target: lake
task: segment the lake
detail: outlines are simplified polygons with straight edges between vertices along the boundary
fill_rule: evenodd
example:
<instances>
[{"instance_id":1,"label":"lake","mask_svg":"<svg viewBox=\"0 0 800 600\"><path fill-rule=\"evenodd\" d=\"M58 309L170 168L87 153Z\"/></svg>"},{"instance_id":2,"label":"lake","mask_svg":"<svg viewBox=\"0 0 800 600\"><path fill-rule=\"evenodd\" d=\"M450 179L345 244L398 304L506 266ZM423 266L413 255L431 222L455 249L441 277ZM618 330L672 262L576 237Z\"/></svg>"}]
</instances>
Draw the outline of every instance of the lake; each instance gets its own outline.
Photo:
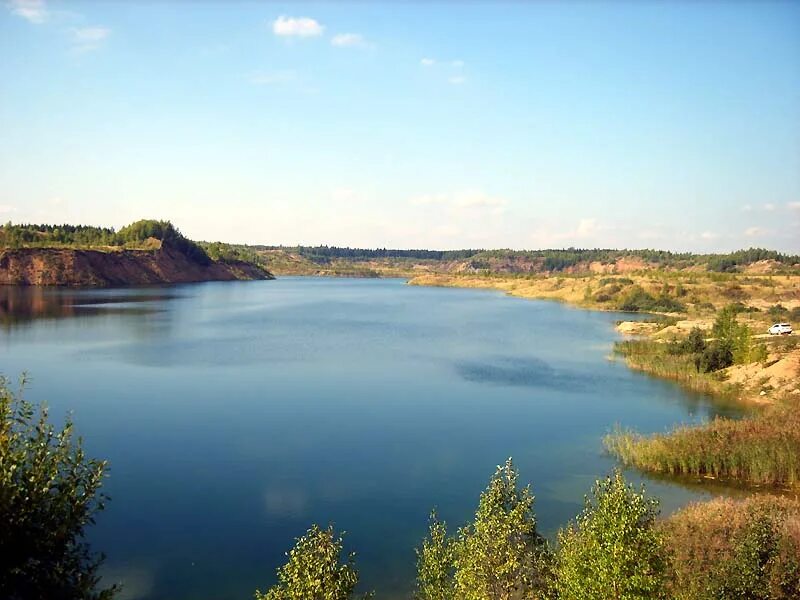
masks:
<instances>
[{"instance_id":1,"label":"lake","mask_svg":"<svg viewBox=\"0 0 800 600\"><path fill-rule=\"evenodd\" d=\"M267 589L292 542L313 522L345 529L347 546L355 550L365 589L376 589L378 598L407 598L414 581L414 547L426 531L428 514L434 505L453 528L469 519L494 467L513 455L522 481L532 483L540 529L550 536L578 512L594 480L610 471L616 463L602 452L601 439L616 423L648 433L732 411L673 385L629 370L622 362L609 360L619 313L588 312L551 302L516 299L489 291L415 287L393 279L280 278L276 280L110 290L0 289L0 372L11 378L28 371L27 399L48 402L54 421L71 411L90 455L111 461L106 490L113 498L88 535L93 547L106 553L105 574L125 582L124 599L251 599L255 588ZM662 497L665 512L710 492L644 478L648 490Z\"/></svg>"}]
</instances>

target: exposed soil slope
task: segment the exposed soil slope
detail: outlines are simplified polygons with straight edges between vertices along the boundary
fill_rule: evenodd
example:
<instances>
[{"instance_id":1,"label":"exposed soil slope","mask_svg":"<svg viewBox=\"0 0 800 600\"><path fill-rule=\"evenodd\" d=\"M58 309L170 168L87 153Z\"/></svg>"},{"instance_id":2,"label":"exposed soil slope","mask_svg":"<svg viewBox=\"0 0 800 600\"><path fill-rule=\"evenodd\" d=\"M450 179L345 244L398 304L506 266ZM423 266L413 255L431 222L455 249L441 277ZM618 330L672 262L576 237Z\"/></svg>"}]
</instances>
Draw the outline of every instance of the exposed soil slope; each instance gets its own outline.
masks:
<instances>
[{"instance_id":1,"label":"exposed soil slope","mask_svg":"<svg viewBox=\"0 0 800 600\"><path fill-rule=\"evenodd\" d=\"M204 264L193 260L176 249L165 244L160 249L152 251L138 250L103 251L60 248L32 248L10 249L0 251L0 285L85 286L109 286L199 282L204 281L257 280L274 278L269 272L253 264L244 262L214 262Z\"/></svg>"}]
</instances>

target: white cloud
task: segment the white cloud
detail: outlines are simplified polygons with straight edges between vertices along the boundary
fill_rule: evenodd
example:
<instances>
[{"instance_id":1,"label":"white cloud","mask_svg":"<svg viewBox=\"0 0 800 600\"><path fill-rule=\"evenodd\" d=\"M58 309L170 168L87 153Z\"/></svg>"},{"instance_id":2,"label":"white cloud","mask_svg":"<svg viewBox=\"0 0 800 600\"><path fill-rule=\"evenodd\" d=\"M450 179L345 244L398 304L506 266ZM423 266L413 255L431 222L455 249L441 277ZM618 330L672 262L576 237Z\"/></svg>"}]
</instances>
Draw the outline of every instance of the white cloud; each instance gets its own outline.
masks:
<instances>
[{"instance_id":1,"label":"white cloud","mask_svg":"<svg viewBox=\"0 0 800 600\"><path fill-rule=\"evenodd\" d=\"M338 187L331 190L331 200L336 203L341 203L352 204L357 202L361 202L364 200L364 196L356 189L349 187Z\"/></svg>"},{"instance_id":2,"label":"white cloud","mask_svg":"<svg viewBox=\"0 0 800 600\"><path fill-rule=\"evenodd\" d=\"M440 204L446 204L448 201L448 196L445 194L424 194L419 196L414 197L409 200L410 204L417 206L424 206Z\"/></svg>"},{"instance_id":3,"label":"white cloud","mask_svg":"<svg viewBox=\"0 0 800 600\"><path fill-rule=\"evenodd\" d=\"M506 200L498 197L491 196L479 191L468 191L462 192L455 195L452 200L452 206L457 208L468 209L482 208L493 209L494 211L503 210L507 204Z\"/></svg>"},{"instance_id":4,"label":"white cloud","mask_svg":"<svg viewBox=\"0 0 800 600\"><path fill-rule=\"evenodd\" d=\"M788 210L793 211L800 211L800 202L788 202L786 206Z\"/></svg>"},{"instance_id":5,"label":"white cloud","mask_svg":"<svg viewBox=\"0 0 800 600\"><path fill-rule=\"evenodd\" d=\"M49 13L44 0L10 0L8 6L12 13L25 19L34 24L40 24L46 21L49 17Z\"/></svg>"},{"instance_id":6,"label":"white cloud","mask_svg":"<svg viewBox=\"0 0 800 600\"><path fill-rule=\"evenodd\" d=\"M466 190L450 194L425 194L410 198L409 203L415 206L440 206L446 208L449 213L454 216L460 216L473 215L479 212L486 214L499 215L504 213L508 204L505 199L490 195L478 190Z\"/></svg>"},{"instance_id":7,"label":"white cloud","mask_svg":"<svg viewBox=\"0 0 800 600\"><path fill-rule=\"evenodd\" d=\"M719 234L709 231L705 231L700 234L700 238L704 240L710 241L719 238Z\"/></svg>"},{"instance_id":8,"label":"white cloud","mask_svg":"<svg viewBox=\"0 0 800 600\"><path fill-rule=\"evenodd\" d=\"M775 212L779 207L774 203L765 203L756 206L749 204L742 206L741 211L744 212ZM791 208L792 203L788 203L786 208ZM795 203L799 205L800 203Z\"/></svg>"},{"instance_id":9,"label":"white cloud","mask_svg":"<svg viewBox=\"0 0 800 600\"><path fill-rule=\"evenodd\" d=\"M585 218L580 220L576 229L575 234L579 237L585 237L597 231L599 227L596 219L592 218Z\"/></svg>"},{"instance_id":10,"label":"white cloud","mask_svg":"<svg viewBox=\"0 0 800 600\"><path fill-rule=\"evenodd\" d=\"M331 44L336 47L345 47L364 48L370 46L361 34L353 33L342 33L334 36L331 40Z\"/></svg>"},{"instance_id":11,"label":"white cloud","mask_svg":"<svg viewBox=\"0 0 800 600\"><path fill-rule=\"evenodd\" d=\"M425 57L421 59L420 64L423 66L428 67L432 66L436 63L435 59Z\"/></svg>"},{"instance_id":12,"label":"white cloud","mask_svg":"<svg viewBox=\"0 0 800 600\"><path fill-rule=\"evenodd\" d=\"M463 234L463 228L459 226L452 224L445 224L434 227L431 231L431 234L438 238L442 237L447 238L452 238L460 236Z\"/></svg>"},{"instance_id":13,"label":"white cloud","mask_svg":"<svg viewBox=\"0 0 800 600\"><path fill-rule=\"evenodd\" d=\"M662 240L668 238L667 234L662 231L655 231L657 230L639 230L635 233L637 238L643 240Z\"/></svg>"},{"instance_id":14,"label":"white cloud","mask_svg":"<svg viewBox=\"0 0 800 600\"><path fill-rule=\"evenodd\" d=\"M9 213L16 211L16 207L9 205L4 204L0 204L0 214L4 214Z\"/></svg>"},{"instance_id":15,"label":"white cloud","mask_svg":"<svg viewBox=\"0 0 800 600\"><path fill-rule=\"evenodd\" d=\"M765 235L767 232L766 230L760 227L749 227L744 232L745 237L756 237Z\"/></svg>"},{"instance_id":16,"label":"white cloud","mask_svg":"<svg viewBox=\"0 0 800 600\"><path fill-rule=\"evenodd\" d=\"M451 76L448 80L449 83L453 85L460 85L465 83L467 79L463 76L458 75L456 76Z\"/></svg>"},{"instance_id":17,"label":"white cloud","mask_svg":"<svg viewBox=\"0 0 800 600\"><path fill-rule=\"evenodd\" d=\"M72 30L72 38L73 50L80 52L85 52L95 50L102 46L111 34L111 29L104 27L95 26L91 27L77 28Z\"/></svg>"},{"instance_id":18,"label":"white cloud","mask_svg":"<svg viewBox=\"0 0 800 600\"><path fill-rule=\"evenodd\" d=\"M454 60L450 63L453 68L460 68L464 67L464 61L457 59L458 60Z\"/></svg>"},{"instance_id":19,"label":"white cloud","mask_svg":"<svg viewBox=\"0 0 800 600\"><path fill-rule=\"evenodd\" d=\"M272 24L273 33L278 36L289 37L299 37L303 38L320 36L324 32L324 27L319 22L312 18L306 17L295 17L279 16Z\"/></svg>"},{"instance_id":20,"label":"white cloud","mask_svg":"<svg viewBox=\"0 0 800 600\"><path fill-rule=\"evenodd\" d=\"M279 85L293 82L297 80L297 75L295 71L289 70L284 70L282 71L278 71L264 72L260 71L252 73L248 78L248 80L251 84L258 85Z\"/></svg>"},{"instance_id":21,"label":"white cloud","mask_svg":"<svg viewBox=\"0 0 800 600\"><path fill-rule=\"evenodd\" d=\"M585 217L579 220L574 228L566 231L559 231L551 227L542 227L537 230L530 236L530 240L538 247L545 247L570 246L578 244L587 240L597 240L599 235L607 233L611 228L603 225L595 218ZM648 235L649 239L654 236Z\"/></svg>"}]
</instances>

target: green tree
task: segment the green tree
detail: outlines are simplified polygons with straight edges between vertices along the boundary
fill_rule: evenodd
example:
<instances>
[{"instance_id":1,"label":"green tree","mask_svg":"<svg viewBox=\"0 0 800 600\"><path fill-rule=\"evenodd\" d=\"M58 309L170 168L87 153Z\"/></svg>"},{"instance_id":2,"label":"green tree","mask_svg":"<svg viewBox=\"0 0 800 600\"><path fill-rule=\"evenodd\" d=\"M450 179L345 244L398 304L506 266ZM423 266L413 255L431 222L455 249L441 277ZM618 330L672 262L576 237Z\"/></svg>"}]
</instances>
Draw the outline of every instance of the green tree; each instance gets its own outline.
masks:
<instances>
[{"instance_id":1,"label":"green tree","mask_svg":"<svg viewBox=\"0 0 800 600\"><path fill-rule=\"evenodd\" d=\"M706 347L705 336L704 331L697 327L693 327L684 343L684 350L688 353L696 354L704 351Z\"/></svg>"},{"instance_id":2,"label":"green tree","mask_svg":"<svg viewBox=\"0 0 800 600\"><path fill-rule=\"evenodd\" d=\"M341 557L343 546L342 537L336 535L332 526L322 530L318 525L313 525L303 536L297 539L294 548L287 553L288 562L277 571L278 583L266 592L255 591L255 600L348 600L354 597L354 590L360 578L354 564L354 553L349 554L346 561L342 564Z\"/></svg>"},{"instance_id":3,"label":"green tree","mask_svg":"<svg viewBox=\"0 0 800 600\"><path fill-rule=\"evenodd\" d=\"M103 508L104 497L99 492L107 462L87 459L79 441L73 438L73 423L69 419L59 432L48 421L47 410L43 407L36 408L22 397L23 381L19 393L12 393L5 378L0 378L0 524L0 597L9 600L111 599L116 591L115 587L99 590L98 569L103 557L94 555L83 540L84 528L94 522L94 514Z\"/></svg>"},{"instance_id":4,"label":"green tree","mask_svg":"<svg viewBox=\"0 0 800 600\"><path fill-rule=\"evenodd\" d=\"M738 333L739 327L737 320L737 315L739 311L738 307L734 304L730 304L721 309L717 315L712 328L712 336L718 340L725 342L730 341L731 343Z\"/></svg>"},{"instance_id":5,"label":"green tree","mask_svg":"<svg viewBox=\"0 0 800 600\"><path fill-rule=\"evenodd\" d=\"M561 600L625 600L665 598L666 568L666 555L661 535L654 529L658 500L646 498L643 489L640 493L627 483L619 470L603 480L598 480L593 488L591 498L586 498L585 507L575 523L560 531L558 536L559 544L556 557L557 590Z\"/></svg>"},{"instance_id":6,"label":"green tree","mask_svg":"<svg viewBox=\"0 0 800 600\"><path fill-rule=\"evenodd\" d=\"M729 367L733 364L733 354L729 345L718 340L714 340L701 354L695 356L695 367L700 371L708 373Z\"/></svg>"},{"instance_id":7,"label":"green tree","mask_svg":"<svg viewBox=\"0 0 800 600\"><path fill-rule=\"evenodd\" d=\"M438 520L435 510L430 515L428 536L423 540L421 547L415 550L417 558L417 574L415 596L416 600L455 600L454 561L454 541L447 536L446 524Z\"/></svg>"},{"instance_id":8,"label":"green tree","mask_svg":"<svg viewBox=\"0 0 800 600\"><path fill-rule=\"evenodd\" d=\"M455 569L456 597L460 600L498 600L541 598L546 589L548 580L548 561L545 540L537 533L533 507L534 499L529 487L517 489L518 473L509 457L504 466L499 465L488 486L481 495L474 522L459 530L454 561Z\"/></svg>"}]
</instances>

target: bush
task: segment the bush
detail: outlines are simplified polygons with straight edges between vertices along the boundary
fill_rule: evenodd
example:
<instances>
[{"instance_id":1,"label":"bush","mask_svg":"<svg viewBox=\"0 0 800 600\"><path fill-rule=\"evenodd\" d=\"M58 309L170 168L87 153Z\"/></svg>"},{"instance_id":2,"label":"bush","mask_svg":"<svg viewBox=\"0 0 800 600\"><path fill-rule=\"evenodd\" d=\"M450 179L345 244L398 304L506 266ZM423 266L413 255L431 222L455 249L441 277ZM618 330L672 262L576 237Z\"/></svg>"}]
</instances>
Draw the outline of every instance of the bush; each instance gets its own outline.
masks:
<instances>
[{"instance_id":1,"label":"bush","mask_svg":"<svg viewBox=\"0 0 800 600\"><path fill-rule=\"evenodd\" d=\"M45 599L111 599L116 591L115 587L98 591L99 578L97 572L103 558L93 554L83 539L85 527L94 522L94 515L103 508L105 497L99 494L106 467L106 462L86 458L79 440L73 440L73 423L69 419L59 432L49 423L47 410L43 407L37 409L19 394L13 394L5 379L0 378L0 524L0 556L0 597L10 600Z\"/></svg>"},{"instance_id":2,"label":"bush","mask_svg":"<svg viewBox=\"0 0 800 600\"><path fill-rule=\"evenodd\" d=\"M700 355L706 350L707 346L704 331L695 326L690 332L688 336L683 340L669 344L668 349L668 353L675 355L684 355L688 354L695 355Z\"/></svg>"},{"instance_id":3,"label":"bush","mask_svg":"<svg viewBox=\"0 0 800 600\"><path fill-rule=\"evenodd\" d=\"M708 354L703 356L698 362L698 368L706 372L718 370L734 364L745 364L766 359L766 349L760 344L755 344L748 325L738 323L736 316L741 310L736 304L731 304L722 309L718 314L712 329L712 333L716 338L715 342L711 344L707 350Z\"/></svg>"},{"instance_id":4,"label":"bush","mask_svg":"<svg viewBox=\"0 0 800 600\"><path fill-rule=\"evenodd\" d=\"M686 353L696 354L703 352L706 348L705 334L700 328L694 327L690 332L683 344Z\"/></svg>"},{"instance_id":5,"label":"bush","mask_svg":"<svg viewBox=\"0 0 800 600\"><path fill-rule=\"evenodd\" d=\"M552 585L551 557L544 539L538 534L532 508L534 499L528 487L517 489L518 473L509 457L504 466L499 466L480 498L474 521L459 530L456 538L447 538L445 525L432 516L428 536L417 551L417 580L415 597L419 600L474 600L518 598L528 600L547 597Z\"/></svg>"},{"instance_id":6,"label":"bush","mask_svg":"<svg viewBox=\"0 0 800 600\"><path fill-rule=\"evenodd\" d=\"M717 371L731 366L734 362L733 353L729 344L716 340L705 348L705 350L696 356L695 363L697 370L706 373Z\"/></svg>"},{"instance_id":7,"label":"bush","mask_svg":"<svg viewBox=\"0 0 800 600\"><path fill-rule=\"evenodd\" d=\"M678 600L695 600L737 598L772 600L788 600L796 597L800 586L800 504L782 497L755 496L739 501L722 498L692 504L674 514L661 525L670 554L671 572L670 585L672 596Z\"/></svg>"},{"instance_id":8,"label":"bush","mask_svg":"<svg viewBox=\"0 0 800 600\"><path fill-rule=\"evenodd\" d=\"M484 600L488 598L529 598L547 586L548 580L546 545L544 539L538 534L532 509L534 499L528 487L517 489L518 473L509 457L504 466L499 466L480 498L474 521L459 530L455 548L455 596L461 600Z\"/></svg>"},{"instance_id":9,"label":"bush","mask_svg":"<svg viewBox=\"0 0 800 600\"><path fill-rule=\"evenodd\" d=\"M633 286L621 301L619 305L620 310L631 312L645 311L664 312L685 312L685 306L676 300L664 294L654 297L639 286Z\"/></svg>"},{"instance_id":10,"label":"bush","mask_svg":"<svg viewBox=\"0 0 800 600\"><path fill-rule=\"evenodd\" d=\"M415 600L455 600L454 561L454 541L447 536L446 524L439 520L434 510L430 517L428 537L424 540L421 547L415 550L417 557L417 572L416 587L414 596Z\"/></svg>"},{"instance_id":11,"label":"bush","mask_svg":"<svg viewBox=\"0 0 800 600\"><path fill-rule=\"evenodd\" d=\"M256 600L348 600L354 597L354 589L358 582L359 576L354 564L354 554L350 554L345 563L340 562L343 545L341 536L336 536L332 526L322 529L314 524L303 536L297 539L294 548L287 553L288 562L278 570L279 583L264 593L256 591L255 596Z\"/></svg>"},{"instance_id":12,"label":"bush","mask_svg":"<svg viewBox=\"0 0 800 600\"><path fill-rule=\"evenodd\" d=\"M613 475L597 481L592 491L592 497L586 499L585 508L574 524L559 532L556 560L556 583L559 600L649 599L666 598L667 562L662 536L654 527L658 512L656 500L645 497L644 490L637 492L627 484L618 470Z\"/></svg>"}]
</instances>

